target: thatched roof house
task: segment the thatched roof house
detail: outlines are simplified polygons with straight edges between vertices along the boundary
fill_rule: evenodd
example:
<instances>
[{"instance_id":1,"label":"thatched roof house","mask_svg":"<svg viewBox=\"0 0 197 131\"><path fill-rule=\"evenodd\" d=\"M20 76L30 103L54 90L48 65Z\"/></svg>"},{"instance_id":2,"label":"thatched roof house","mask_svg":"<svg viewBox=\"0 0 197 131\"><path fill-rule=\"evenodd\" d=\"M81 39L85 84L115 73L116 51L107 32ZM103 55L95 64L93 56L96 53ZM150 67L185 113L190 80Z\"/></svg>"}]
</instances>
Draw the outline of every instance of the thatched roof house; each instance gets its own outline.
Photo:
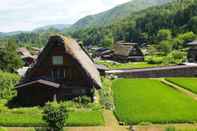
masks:
<instances>
[{"instance_id":1,"label":"thatched roof house","mask_svg":"<svg viewBox=\"0 0 197 131\"><path fill-rule=\"evenodd\" d=\"M138 45L135 43L126 43L122 41L120 41L115 44L114 45L113 50L114 54L114 58L117 60L124 61L142 61L144 60L144 56Z\"/></svg>"},{"instance_id":2,"label":"thatched roof house","mask_svg":"<svg viewBox=\"0 0 197 131\"><path fill-rule=\"evenodd\" d=\"M18 98L21 99L24 104L29 104L34 105L39 104L43 104L48 101L55 99L60 100L68 99L79 96L83 95L87 95L92 96L94 88L99 89L101 88L101 81L99 73L96 67L93 62L89 57L83 50L76 41L70 38L65 37L61 36L53 36L49 39L48 43L38 57L36 62L34 66L28 70L24 78L21 82L17 87L18 94Z\"/></svg>"},{"instance_id":3,"label":"thatched roof house","mask_svg":"<svg viewBox=\"0 0 197 131\"><path fill-rule=\"evenodd\" d=\"M193 63L197 63L197 41L193 41L186 44L191 47L189 48L188 52L188 62Z\"/></svg>"},{"instance_id":4,"label":"thatched roof house","mask_svg":"<svg viewBox=\"0 0 197 131\"><path fill-rule=\"evenodd\" d=\"M29 66L34 63L35 57L31 54L27 48L23 47L22 48L18 48L17 51L17 52L20 56L23 61L24 61L25 65L25 66Z\"/></svg>"}]
</instances>

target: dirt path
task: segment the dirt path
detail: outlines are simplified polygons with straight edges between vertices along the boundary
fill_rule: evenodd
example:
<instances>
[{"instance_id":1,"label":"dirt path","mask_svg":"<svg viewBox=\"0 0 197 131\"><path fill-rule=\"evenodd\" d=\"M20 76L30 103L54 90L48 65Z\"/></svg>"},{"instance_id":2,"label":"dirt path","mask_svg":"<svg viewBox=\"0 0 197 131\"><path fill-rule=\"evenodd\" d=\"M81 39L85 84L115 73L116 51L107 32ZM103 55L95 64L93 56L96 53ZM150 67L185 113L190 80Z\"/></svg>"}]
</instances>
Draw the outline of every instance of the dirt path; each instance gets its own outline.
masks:
<instances>
[{"instance_id":1,"label":"dirt path","mask_svg":"<svg viewBox=\"0 0 197 131\"><path fill-rule=\"evenodd\" d=\"M161 82L179 91L183 93L188 96L192 97L193 99L197 100L197 95L188 90L185 89L175 84L168 81L163 78L162 80L161 78Z\"/></svg>"},{"instance_id":2,"label":"dirt path","mask_svg":"<svg viewBox=\"0 0 197 131\"><path fill-rule=\"evenodd\" d=\"M65 131L128 131L127 128L128 127L72 127L74 128L70 127L72 128L66 128L67 130Z\"/></svg>"},{"instance_id":3,"label":"dirt path","mask_svg":"<svg viewBox=\"0 0 197 131\"><path fill-rule=\"evenodd\" d=\"M110 127L115 127L119 126L119 124L112 111L108 110L104 110L103 113L104 120L105 122L105 126Z\"/></svg>"}]
</instances>

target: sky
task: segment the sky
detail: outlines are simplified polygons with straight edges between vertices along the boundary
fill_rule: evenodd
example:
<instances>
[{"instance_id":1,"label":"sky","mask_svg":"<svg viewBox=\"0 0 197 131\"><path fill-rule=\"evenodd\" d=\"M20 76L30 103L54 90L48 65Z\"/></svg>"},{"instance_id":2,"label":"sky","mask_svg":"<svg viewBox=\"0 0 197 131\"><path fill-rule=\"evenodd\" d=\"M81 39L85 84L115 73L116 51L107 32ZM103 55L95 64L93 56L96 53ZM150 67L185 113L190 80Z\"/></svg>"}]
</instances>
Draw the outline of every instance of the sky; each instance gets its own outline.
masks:
<instances>
[{"instance_id":1,"label":"sky","mask_svg":"<svg viewBox=\"0 0 197 131\"><path fill-rule=\"evenodd\" d=\"M128 0L0 0L0 32L24 31L29 31L38 27L45 26L45 25L62 24L72 24L81 18L85 16L95 14L113 8L114 6L130 1Z\"/></svg>"}]
</instances>

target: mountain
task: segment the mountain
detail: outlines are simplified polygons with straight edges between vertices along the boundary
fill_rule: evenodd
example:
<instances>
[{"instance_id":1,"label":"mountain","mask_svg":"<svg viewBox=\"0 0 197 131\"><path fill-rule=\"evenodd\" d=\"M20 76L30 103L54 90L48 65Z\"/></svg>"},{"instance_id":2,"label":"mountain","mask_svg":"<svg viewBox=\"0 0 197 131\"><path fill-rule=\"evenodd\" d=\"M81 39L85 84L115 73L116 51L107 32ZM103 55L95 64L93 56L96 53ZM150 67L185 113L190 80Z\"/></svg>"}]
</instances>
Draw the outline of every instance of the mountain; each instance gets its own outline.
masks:
<instances>
[{"instance_id":1,"label":"mountain","mask_svg":"<svg viewBox=\"0 0 197 131\"><path fill-rule=\"evenodd\" d=\"M94 15L87 16L81 19L74 24L73 25L72 27L76 29L87 28L87 27L98 26L96 27L104 26L110 24L118 19L119 20L129 16L134 13L147 8L150 7L154 6L161 5L168 3L175 0L133 0L129 2L115 7L107 11Z\"/></svg>"},{"instance_id":2,"label":"mountain","mask_svg":"<svg viewBox=\"0 0 197 131\"><path fill-rule=\"evenodd\" d=\"M16 31L12 32L0 32L0 37L3 37L16 35L24 32L22 31Z\"/></svg>"},{"instance_id":3,"label":"mountain","mask_svg":"<svg viewBox=\"0 0 197 131\"><path fill-rule=\"evenodd\" d=\"M158 40L157 35L160 30L165 29L169 30L169 32L172 32L173 37L181 35L185 33L187 37L191 37L193 33L197 34L197 0L177 0L161 5L148 8L134 13L123 19L111 21L113 23L107 26L84 28L72 31L72 37L79 39L83 42L84 45L92 45L108 47L112 47L114 41L120 41L135 42L141 44L145 43L148 44L154 44L152 43L158 44Z\"/></svg>"},{"instance_id":4,"label":"mountain","mask_svg":"<svg viewBox=\"0 0 197 131\"><path fill-rule=\"evenodd\" d=\"M57 30L58 31L62 31L66 28L68 28L72 25L64 24L56 24L54 25L49 25L37 28L32 31L35 32L40 32L47 31L51 29Z\"/></svg>"}]
</instances>

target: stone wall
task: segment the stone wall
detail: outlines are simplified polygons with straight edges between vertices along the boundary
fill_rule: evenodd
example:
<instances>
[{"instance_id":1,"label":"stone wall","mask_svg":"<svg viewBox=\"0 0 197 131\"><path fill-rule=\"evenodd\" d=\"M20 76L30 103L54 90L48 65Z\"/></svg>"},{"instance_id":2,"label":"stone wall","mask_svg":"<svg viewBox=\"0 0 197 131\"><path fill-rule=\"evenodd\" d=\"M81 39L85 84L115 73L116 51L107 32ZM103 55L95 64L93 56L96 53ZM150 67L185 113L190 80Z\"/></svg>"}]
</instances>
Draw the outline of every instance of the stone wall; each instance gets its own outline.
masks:
<instances>
[{"instance_id":1,"label":"stone wall","mask_svg":"<svg viewBox=\"0 0 197 131\"><path fill-rule=\"evenodd\" d=\"M142 69L124 70L119 70L109 71L105 72L109 75L112 74L117 76L121 78L152 78L169 77L192 77L197 76L197 65L195 66L191 66L182 65L178 66L172 66L166 67L148 68Z\"/></svg>"}]
</instances>

